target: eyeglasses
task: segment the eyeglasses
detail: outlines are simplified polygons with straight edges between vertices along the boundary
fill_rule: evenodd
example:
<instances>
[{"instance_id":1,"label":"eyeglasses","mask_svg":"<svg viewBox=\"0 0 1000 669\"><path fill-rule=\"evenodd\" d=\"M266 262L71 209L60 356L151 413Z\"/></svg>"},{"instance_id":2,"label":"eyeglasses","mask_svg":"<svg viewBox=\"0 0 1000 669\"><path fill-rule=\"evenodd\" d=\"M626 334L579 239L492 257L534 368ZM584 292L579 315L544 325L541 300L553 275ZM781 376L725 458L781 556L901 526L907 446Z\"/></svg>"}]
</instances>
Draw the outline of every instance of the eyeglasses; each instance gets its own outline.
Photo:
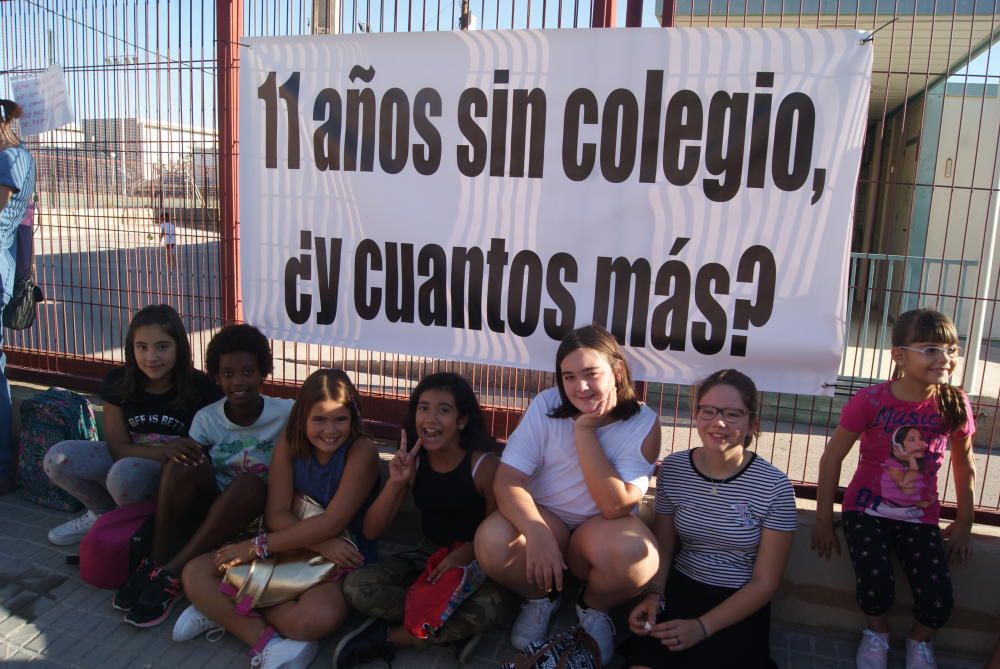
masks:
<instances>
[{"instance_id":1,"label":"eyeglasses","mask_svg":"<svg viewBox=\"0 0 1000 669\"><path fill-rule=\"evenodd\" d=\"M748 413L746 410L734 408L722 408L703 404L699 404L696 409L696 416L699 420L708 421L715 420L720 413L724 421L728 423L736 423L742 420Z\"/></svg>"},{"instance_id":2,"label":"eyeglasses","mask_svg":"<svg viewBox=\"0 0 1000 669\"><path fill-rule=\"evenodd\" d=\"M920 353L927 359L932 360L942 357L957 358L961 355L961 351L960 346L952 345L947 347L937 346L931 346L920 348L905 346L899 346L898 348Z\"/></svg>"}]
</instances>

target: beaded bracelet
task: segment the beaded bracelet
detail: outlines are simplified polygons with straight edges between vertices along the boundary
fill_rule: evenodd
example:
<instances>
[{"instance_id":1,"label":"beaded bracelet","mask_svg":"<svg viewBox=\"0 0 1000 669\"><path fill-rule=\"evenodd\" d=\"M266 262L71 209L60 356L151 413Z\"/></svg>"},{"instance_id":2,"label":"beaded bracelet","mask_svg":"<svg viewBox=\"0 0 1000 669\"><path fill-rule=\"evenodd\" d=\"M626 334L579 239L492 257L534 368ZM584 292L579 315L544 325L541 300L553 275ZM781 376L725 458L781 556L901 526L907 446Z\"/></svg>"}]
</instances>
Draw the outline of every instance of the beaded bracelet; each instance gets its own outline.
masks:
<instances>
[{"instance_id":1,"label":"beaded bracelet","mask_svg":"<svg viewBox=\"0 0 1000 669\"><path fill-rule=\"evenodd\" d=\"M251 540L251 546L256 557L260 559L266 559L271 556L268 544L267 533L260 533Z\"/></svg>"}]
</instances>

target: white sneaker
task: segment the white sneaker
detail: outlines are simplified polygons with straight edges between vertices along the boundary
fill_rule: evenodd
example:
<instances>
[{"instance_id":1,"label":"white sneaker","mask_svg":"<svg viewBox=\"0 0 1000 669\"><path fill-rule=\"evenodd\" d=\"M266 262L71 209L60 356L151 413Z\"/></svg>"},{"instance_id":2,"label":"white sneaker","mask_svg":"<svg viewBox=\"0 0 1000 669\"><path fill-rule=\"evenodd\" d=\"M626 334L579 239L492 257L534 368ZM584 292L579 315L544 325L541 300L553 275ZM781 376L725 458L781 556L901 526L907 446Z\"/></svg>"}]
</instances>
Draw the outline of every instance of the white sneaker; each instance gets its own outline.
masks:
<instances>
[{"instance_id":1,"label":"white sneaker","mask_svg":"<svg viewBox=\"0 0 1000 669\"><path fill-rule=\"evenodd\" d=\"M59 546L66 546L79 543L96 521L99 516L88 509L86 513L79 517L66 522L51 529L48 533L48 540L53 544Z\"/></svg>"},{"instance_id":2,"label":"white sneaker","mask_svg":"<svg viewBox=\"0 0 1000 669\"><path fill-rule=\"evenodd\" d=\"M521 612L511 628L510 639L512 645L518 650L522 650L530 644L541 640L546 637L551 616L558 608L561 602L560 597L553 601L546 597L536 599L527 599L522 605Z\"/></svg>"},{"instance_id":3,"label":"white sneaker","mask_svg":"<svg viewBox=\"0 0 1000 669\"><path fill-rule=\"evenodd\" d=\"M318 651L318 643L314 641L307 642L287 639L275 634L261 652L254 655L251 659L250 665L251 669L305 669L315 657Z\"/></svg>"},{"instance_id":4,"label":"white sneaker","mask_svg":"<svg viewBox=\"0 0 1000 669\"><path fill-rule=\"evenodd\" d=\"M889 655L889 635L875 632L866 628L862 634L862 638L857 651L856 660L857 669L886 669Z\"/></svg>"},{"instance_id":5,"label":"white sneaker","mask_svg":"<svg viewBox=\"0 0 1000 669\"><path fill-rule=\"evenodd\" d=\"M607 613L593 608L584 608L577 604L576 609L580 626L597 642L601 655L601 664L605 665L609 663L614 655L615 649L614 637L615 633L614 625Z\"/></svg>"},{"instance_id":6,"label":"white sneaker","mask_svg":"<svg viewBox=\"0 0 1000 669\"><path fill-rule=\"evenodd\" d=\"M213 643L221 639L226 632L223 628L200 612L194 605L189 605L178 618L173 629L172 637L175 642L184 642L195 638L207 632L207 640Z\"/></svg>"},{"instance_id":7,"label":"white sneaker","mask_svg":"<svg viewBox=\"0 0 1000 669\"><path fill-rule=\"evenodd\" d=\"M933 644L929 641L922 642L907 638L906 669L937 669L938 665L936 662L933 651Z\"/></svg>"}]
</instances>

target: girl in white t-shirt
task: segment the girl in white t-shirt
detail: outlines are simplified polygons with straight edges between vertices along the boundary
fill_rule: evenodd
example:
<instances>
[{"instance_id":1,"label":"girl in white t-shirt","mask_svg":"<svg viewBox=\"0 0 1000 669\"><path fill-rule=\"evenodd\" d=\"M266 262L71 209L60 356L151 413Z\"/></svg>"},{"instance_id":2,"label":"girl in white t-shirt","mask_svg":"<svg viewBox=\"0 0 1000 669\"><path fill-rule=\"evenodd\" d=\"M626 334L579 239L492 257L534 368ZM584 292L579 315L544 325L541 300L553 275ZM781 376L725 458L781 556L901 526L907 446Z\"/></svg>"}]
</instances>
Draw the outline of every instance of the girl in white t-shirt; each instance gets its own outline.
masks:
<instances>
[{"instance_id":1,"label":"girl in white t-shirt","mask_svg":"<svg viewBox=\"0 0 1000 669\"><path fill-rule=\"evenodd\" d=\"M576 606L581 625L598 643L605 664L614 654L614 629L606 611L634 597L658 570L658 560L654 537L634 512L647 489L654 462L660 453L660 426L657 414L638 401L624 354L612 334L597 325L576 329L563 339L556 356L557 387L543 391L532 402L507 445L493 485L499 509L481 524L475 539L476 559L491 578L527 598L511 631L511 643L519 649L546 636L550 616L559 606L565 568L586 584Z\"/></svg>"},{"instance_id":2,"label":"girl in white t-shirt","mask_svg":"<svg viewBox=\"0 0 1000 669\"><path fill-rule=\"evenodd\" d=\"M165 253L166 260L168 267L172 267L174 263L174 249L176 242L176 228L170 217L169 213L164 212L161 216L160 225L159 238L163 245Z\"/></svg>"}]
</instances>

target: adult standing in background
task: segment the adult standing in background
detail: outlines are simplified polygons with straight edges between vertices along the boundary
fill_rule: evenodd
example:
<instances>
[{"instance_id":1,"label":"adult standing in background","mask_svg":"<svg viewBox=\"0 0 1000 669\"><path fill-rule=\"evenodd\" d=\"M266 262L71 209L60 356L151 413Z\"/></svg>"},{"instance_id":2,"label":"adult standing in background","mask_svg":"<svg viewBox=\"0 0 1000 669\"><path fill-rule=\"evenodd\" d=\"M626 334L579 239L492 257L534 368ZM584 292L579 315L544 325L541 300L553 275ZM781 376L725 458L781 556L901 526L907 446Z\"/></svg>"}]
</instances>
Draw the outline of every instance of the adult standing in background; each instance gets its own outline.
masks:
<instances>
[{"instance_id":1,"label":"adult standing in background","mask_svg":"<svg viewBox=\"0 0 1000 669\"><path fill-rule=\"evenodd\" d=\"M14 282L17 231L33 195L35 183L35 163L30 153L22 144L14 123L22 114L21 107L11 100L0 99L0 313L11 299ZM3 331L0 327L0 494L6 494L14 489L14 453L12 433L12 409L9 385L5 375L6 358L3 349Z\"/></svg>"}]
</instances>

